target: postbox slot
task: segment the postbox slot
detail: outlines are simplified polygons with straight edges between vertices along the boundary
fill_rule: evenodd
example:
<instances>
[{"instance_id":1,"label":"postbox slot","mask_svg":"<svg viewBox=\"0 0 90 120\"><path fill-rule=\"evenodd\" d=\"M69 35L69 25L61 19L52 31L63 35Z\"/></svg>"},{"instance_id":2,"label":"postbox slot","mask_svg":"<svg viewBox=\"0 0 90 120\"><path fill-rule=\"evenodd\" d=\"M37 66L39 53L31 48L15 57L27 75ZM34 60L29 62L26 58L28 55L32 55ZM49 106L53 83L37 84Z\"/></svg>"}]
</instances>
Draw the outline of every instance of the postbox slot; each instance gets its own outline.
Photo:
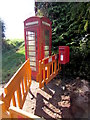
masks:
<instances>
[{"instance_id":1,"label":"postbox slot","mask_svg":"<svg viewBox=\"0 0 90 120\"><path fill-rule=\"evenodd\" d=\"M61 50L65 50L65 48L58 48Z\"/></svg>"},{"instance_id":2,"label":"postbox slot","mask_svg":"<svg viewBox=\"0 0 90 120\"><path fill-rule=\"evenodd\" d=\"M66 49L60 49L60 51L64 51Z\"/></svg>"},{"instance_id":3,"label":"postbox slot","mask_svg":"<svg viewBox=\"0 0 90 120\"><path fill-rule=\"evenodd\" d=\"M63 55L66 53L62 52L60 53Z\"/></svg>"}]
</instances>

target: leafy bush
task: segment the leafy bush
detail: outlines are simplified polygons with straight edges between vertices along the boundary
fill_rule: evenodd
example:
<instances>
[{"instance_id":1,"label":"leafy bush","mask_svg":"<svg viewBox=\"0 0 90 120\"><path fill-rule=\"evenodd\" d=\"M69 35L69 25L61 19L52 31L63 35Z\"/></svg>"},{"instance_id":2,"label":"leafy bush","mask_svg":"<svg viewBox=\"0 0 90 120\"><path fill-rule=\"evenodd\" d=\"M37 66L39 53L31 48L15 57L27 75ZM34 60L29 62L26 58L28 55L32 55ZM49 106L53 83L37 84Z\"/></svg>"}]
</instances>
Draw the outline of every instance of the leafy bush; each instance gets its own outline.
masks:
<instances>
[{"instance_id":1,"label":"leafy bush","mask_svg":"<svg viewBox=\"0 0 90 120\"><path fill-rule=\"evenodd\" d=\"M90 53L90 2L85 2L87 3L81 2L83 3L73 2L69 2L65 3L61 2L44 3L40 2L42 3L37 3L38 8L45 8L46 13L47 11L47 16L52 22L52 53L54 53L58 52L58 46L67 45L70 47L70 63L66 65L66 74L68 77L71 76L79 76L85 78L89 80L90 78L90 69L89 71L90 65L90 57L89 59ZM46 15L45 13L44 15Z\"/></svg>"}]
</instances>

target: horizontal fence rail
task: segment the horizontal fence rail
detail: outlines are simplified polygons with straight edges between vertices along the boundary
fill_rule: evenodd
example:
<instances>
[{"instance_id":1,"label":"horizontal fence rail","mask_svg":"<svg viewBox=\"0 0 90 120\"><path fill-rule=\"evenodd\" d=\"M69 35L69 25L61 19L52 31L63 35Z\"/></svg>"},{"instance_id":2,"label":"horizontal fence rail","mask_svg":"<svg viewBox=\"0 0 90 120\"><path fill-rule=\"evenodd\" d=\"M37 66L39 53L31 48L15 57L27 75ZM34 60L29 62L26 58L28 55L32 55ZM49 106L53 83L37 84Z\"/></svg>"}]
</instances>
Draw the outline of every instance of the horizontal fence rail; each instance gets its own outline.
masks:
<instances>
[{"instance_id":1,"label":"horizontal fence rail","mask_svg":"<svg viewBox=\"0 0 90 120\"><path fill-rule=\"evenodd\" d=\"M61 68L59 62L59 57L58 56L60 55L56 54L55 55L47 57L47 58L42 59L42 62L40 59L39 64L39 72L36 79L39 83L39 88L45 87L44 86L45 82L46 84L55 77L58 73L58 72L60 69Z\"/></svg>"},{"instance_id":2,"label":"horizontal fence rail","mask_svg":"<svg viewBox=\"0 0 90 120\"><path fill-rule=\"evenodd\" d=\"M18 108L14 107L10 107L9 109L11 116L11 118L17 118L21 120L23 120L23 118L27 118L27 120L44 120L44 119L37 116L24 111Z\"/></svg>"}]
</instances>

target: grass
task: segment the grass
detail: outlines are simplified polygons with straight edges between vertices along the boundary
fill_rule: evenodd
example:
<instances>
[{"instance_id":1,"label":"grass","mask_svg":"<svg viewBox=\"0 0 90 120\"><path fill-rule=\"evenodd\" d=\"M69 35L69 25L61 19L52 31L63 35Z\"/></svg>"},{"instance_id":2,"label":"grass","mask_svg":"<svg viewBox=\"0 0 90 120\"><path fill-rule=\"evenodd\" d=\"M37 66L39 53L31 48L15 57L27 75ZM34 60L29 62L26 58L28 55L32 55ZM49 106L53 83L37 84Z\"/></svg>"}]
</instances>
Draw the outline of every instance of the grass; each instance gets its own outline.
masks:
<instances>
[{"instance_id":1,"label":"grass","mask_svg":"<svg viewBox=\"0 0 90 120\"><path fill-rule=\"evenodd\" d=\"M9 50L7 50L7 49L3 51L2 56L2 82L4 83L9 81L9 80L17 70L22 64L25 60L25 51L24 40L19 39L16 39L12 40L6 40L7 44L8 46L9 44ZM11 45L11 49L10 47Z\"/></svg>"}]
</instances>

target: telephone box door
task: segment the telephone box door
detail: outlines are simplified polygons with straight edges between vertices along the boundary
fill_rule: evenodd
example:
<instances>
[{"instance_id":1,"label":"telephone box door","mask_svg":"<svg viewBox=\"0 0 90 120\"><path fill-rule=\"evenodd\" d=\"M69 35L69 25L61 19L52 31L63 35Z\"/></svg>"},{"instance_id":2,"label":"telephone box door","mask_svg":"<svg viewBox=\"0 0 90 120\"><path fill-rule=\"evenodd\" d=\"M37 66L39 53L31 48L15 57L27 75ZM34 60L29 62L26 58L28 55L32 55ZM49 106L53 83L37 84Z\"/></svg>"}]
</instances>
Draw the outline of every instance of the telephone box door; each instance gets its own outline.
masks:
<instances>
[{"instance_id":1,"label":"telephone box door","mask_svg":"<svg viewBox=\"0 0 90 120\"><path fill-rule=\"evenodd\" d=\"M25 50L26 54L26 59L28 59L29 57L30 61L30 66L33 72L31 73L34 74L36 74L36 71L38 71L38 56L37 43L37 31L38 33L37 29L33 29L29 30L31 29L26 29L25 33L26 33L25 37L26 36L25 46L26 52ZM34 75L34 76L35 76L36 75Z\"/></svg>"}]
</instances>

